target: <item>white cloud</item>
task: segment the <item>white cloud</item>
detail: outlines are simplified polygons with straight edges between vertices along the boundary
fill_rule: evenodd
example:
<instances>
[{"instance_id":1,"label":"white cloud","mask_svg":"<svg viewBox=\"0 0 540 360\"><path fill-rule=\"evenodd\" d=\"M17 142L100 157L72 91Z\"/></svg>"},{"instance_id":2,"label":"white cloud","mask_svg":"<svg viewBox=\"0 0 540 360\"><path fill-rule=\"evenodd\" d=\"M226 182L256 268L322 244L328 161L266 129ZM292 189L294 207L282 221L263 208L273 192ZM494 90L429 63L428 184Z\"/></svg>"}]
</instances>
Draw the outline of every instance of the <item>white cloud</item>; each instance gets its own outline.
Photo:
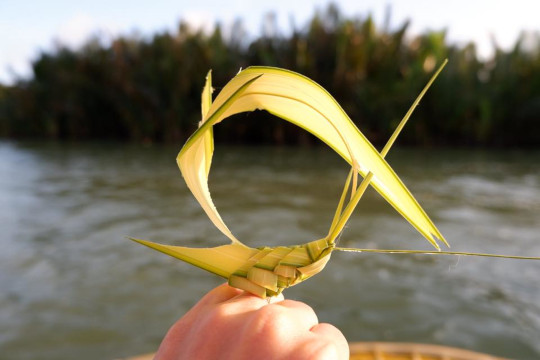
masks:
<instances>
[{"instance_id":1,"label":"white cloud","mask_svg":"<svg viewBox=\"0 0 540 360\"><path fill-rule=\"evenodd\" d=\"M89 16L90 15L80 13L75 15L59 26L58 32L55 37L62 43L69 46L76 47L80 46L85 41L96 31L97 25L96 21Z\"/></svg>"},{"instance_id":2,"label":"white cloud","mask_svg":"<svg viewBox=\"0 0 540 360\"><path fill-rule=\"evenodd\" d=\"M120 30L115 24L111 24L99 21L87 14L83 13L77 13L71 17L65 22L59 25L54 36L54 39L62 44L73 48L77 48L84 44L90 37L97 35L106 40L108 40L119 34Z\"/></svg>"},{"instance_id":3,"label":"white cloud","mask_svg":"<svg viewBox=\"0 0 540 360\"><path fill-rule=\"evenodd\" d=\"M196 30L200 30L207 34L211 33L213 31L215 23L215 18L211 13L203 11L187 11L182 14L182 21L186 22L192 29Z\"/></svg>"}]
</instances>

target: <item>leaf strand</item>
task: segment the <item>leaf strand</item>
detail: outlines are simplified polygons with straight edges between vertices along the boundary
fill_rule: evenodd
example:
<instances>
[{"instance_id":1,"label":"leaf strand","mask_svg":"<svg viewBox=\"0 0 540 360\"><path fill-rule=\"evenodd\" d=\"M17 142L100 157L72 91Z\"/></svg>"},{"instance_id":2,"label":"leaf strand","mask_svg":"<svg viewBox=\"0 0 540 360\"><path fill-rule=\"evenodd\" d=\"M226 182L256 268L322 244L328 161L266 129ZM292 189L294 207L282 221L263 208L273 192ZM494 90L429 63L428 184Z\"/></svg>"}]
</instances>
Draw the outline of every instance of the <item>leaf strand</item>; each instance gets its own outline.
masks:
<instances>
[{"instance_id":1,"label":"leaf strand","mask_svg":"<svg viewBox=\"0 0 540 360\"><path fill-rule=\"evenodd\" d=\"M353 248L335 247L334 250L346 252L368 253L389 254L411 254L434 255L443 255L466 256L476 256L481 257L502 258L509 259L530 260L540 260L540 257L530 256L504 255L498 254L478 253L468 252L446 251L434 251L412 250L390 249L367 249Z\"/></svg>"}]
</instances>

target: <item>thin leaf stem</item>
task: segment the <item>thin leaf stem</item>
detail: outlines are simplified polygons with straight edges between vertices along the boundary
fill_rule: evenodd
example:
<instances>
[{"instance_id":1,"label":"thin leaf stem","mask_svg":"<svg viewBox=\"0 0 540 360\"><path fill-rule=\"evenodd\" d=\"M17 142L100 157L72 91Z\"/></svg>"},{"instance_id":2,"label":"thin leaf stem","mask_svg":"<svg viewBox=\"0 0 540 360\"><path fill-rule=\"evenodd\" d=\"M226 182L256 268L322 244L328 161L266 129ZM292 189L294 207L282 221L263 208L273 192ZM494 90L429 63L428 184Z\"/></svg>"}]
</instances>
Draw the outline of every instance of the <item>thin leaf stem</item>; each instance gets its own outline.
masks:
<instances>
[{"instance_id":1,"label":"thin leaf stem","mask_svg":"<svg viewBox=\"0 0 540 360\"><path fill-rule=\"evenodd\" d=\"M381 152L381 156L385 157L398 136L401 131L416 108L427 91L443 69L449 61L446 58L437 70L417 97L398 126L393 133L384 147Z\"/></svg>"},{"instance_id":2,"label":"thin leaf stem","mask_svg":"<svg viewBox=\"0 0 540 360\"><path fill-rule=\"evenodd\" d=\"M367 253L390 254L412 254L435 255L445 255L468 256L490 257L495 258L517 259L526 260L540 260L540 257L528 256L503 255L495 254L477 253L467 252L445 251L434 251L412 250L384 249L369 249L351 248L335 247L334 250L346 252L362 252Z\"/></svg>"}]
</instances>

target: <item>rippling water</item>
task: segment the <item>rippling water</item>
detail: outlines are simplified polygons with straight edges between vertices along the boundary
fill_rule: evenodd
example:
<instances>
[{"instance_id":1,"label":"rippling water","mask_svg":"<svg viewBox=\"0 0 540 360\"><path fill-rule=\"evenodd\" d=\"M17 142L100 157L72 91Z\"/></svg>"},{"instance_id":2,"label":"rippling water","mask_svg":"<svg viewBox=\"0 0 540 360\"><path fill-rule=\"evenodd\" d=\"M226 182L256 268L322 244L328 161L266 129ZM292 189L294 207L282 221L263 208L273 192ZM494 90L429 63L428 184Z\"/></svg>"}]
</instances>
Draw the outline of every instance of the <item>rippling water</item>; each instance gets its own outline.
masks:
<instances>
[{"instance_id":1,"label":"rippling water","mask_svg":"<svg viewBox=\"0 0 540 360\"><path fill-rule=\"evenodd\" d=\"M139 147L117 144L57 144L0 142L0 359L106 359L153 351L170 325L221 279L125 239L126 234L165 243L200 246L220 244L227 240L215 229L186 188L174 161L178 147ZM335 253L324 273L285 292L286 297L302 300L315 308L320 320L338 325L350 341L375 340L446 344L519 359L540 358L540 262L459 257ZM452 245L452 250L540 256L540 152L486 152L395 149L388 159ZM345 164L327 149L241 148L220 147L217 151L209 188L224 219L238 238L252 245L296 244L320 238L327 232L347 171ZM374 192L368 192L360 204L341 239L340 246L429 249L429 244Z\"/></svg>"}]
</instances>

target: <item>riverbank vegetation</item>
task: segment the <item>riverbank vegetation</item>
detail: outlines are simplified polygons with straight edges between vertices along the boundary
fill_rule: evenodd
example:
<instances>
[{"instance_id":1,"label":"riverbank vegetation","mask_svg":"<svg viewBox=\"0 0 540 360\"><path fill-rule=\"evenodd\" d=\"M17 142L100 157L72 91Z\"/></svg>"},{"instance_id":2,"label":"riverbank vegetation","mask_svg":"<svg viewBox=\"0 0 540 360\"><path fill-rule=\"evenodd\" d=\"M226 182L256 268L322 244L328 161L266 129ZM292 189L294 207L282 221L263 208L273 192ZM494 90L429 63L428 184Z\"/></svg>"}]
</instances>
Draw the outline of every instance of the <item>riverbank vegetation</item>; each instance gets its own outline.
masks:
<instances>
[{"instance_id":1,"label":"riverbank vegetation","mask_svg":"<svg viewBox=\"0 0 540 360\"><path fill-rule=\"evenodd\" d=\"M207 70L213 69L214 86L222 86L242 67L253 65L277 66L297 71L317 81L333 95L365 135L376 144L383 144L438 65L447 57L450 62L416 111L410 129L402 134L400 143L412 145L508 146L537 147L540 143L540 38L536 35L522 35L511 50L503 50L494 45L494 55L488 59L479 58L474 44L451 44L446 39L444 30L411 35L408 22L396 28L378 24L369 16L346 17L333 5L315 14L308 23L284 36L271 15L265 18L262 35L250 40L239 21L227 31L217 24L211 33L193 29L182 21L175 33L165 32L148 37L126 36L106 42L97 37L88 41L82 48L75 50L60 45L54 50L44 52L32 62L33 75L10 86L0 84L0 136L10 138L31 138L69 140L115 139L142 142L182 142L192 133L200 119L200 96ZM217 141L232 143L251 143L307 144L317 142L303 131L261 112L256 112L215 127Z\"/></svg>"}]
</instances>

